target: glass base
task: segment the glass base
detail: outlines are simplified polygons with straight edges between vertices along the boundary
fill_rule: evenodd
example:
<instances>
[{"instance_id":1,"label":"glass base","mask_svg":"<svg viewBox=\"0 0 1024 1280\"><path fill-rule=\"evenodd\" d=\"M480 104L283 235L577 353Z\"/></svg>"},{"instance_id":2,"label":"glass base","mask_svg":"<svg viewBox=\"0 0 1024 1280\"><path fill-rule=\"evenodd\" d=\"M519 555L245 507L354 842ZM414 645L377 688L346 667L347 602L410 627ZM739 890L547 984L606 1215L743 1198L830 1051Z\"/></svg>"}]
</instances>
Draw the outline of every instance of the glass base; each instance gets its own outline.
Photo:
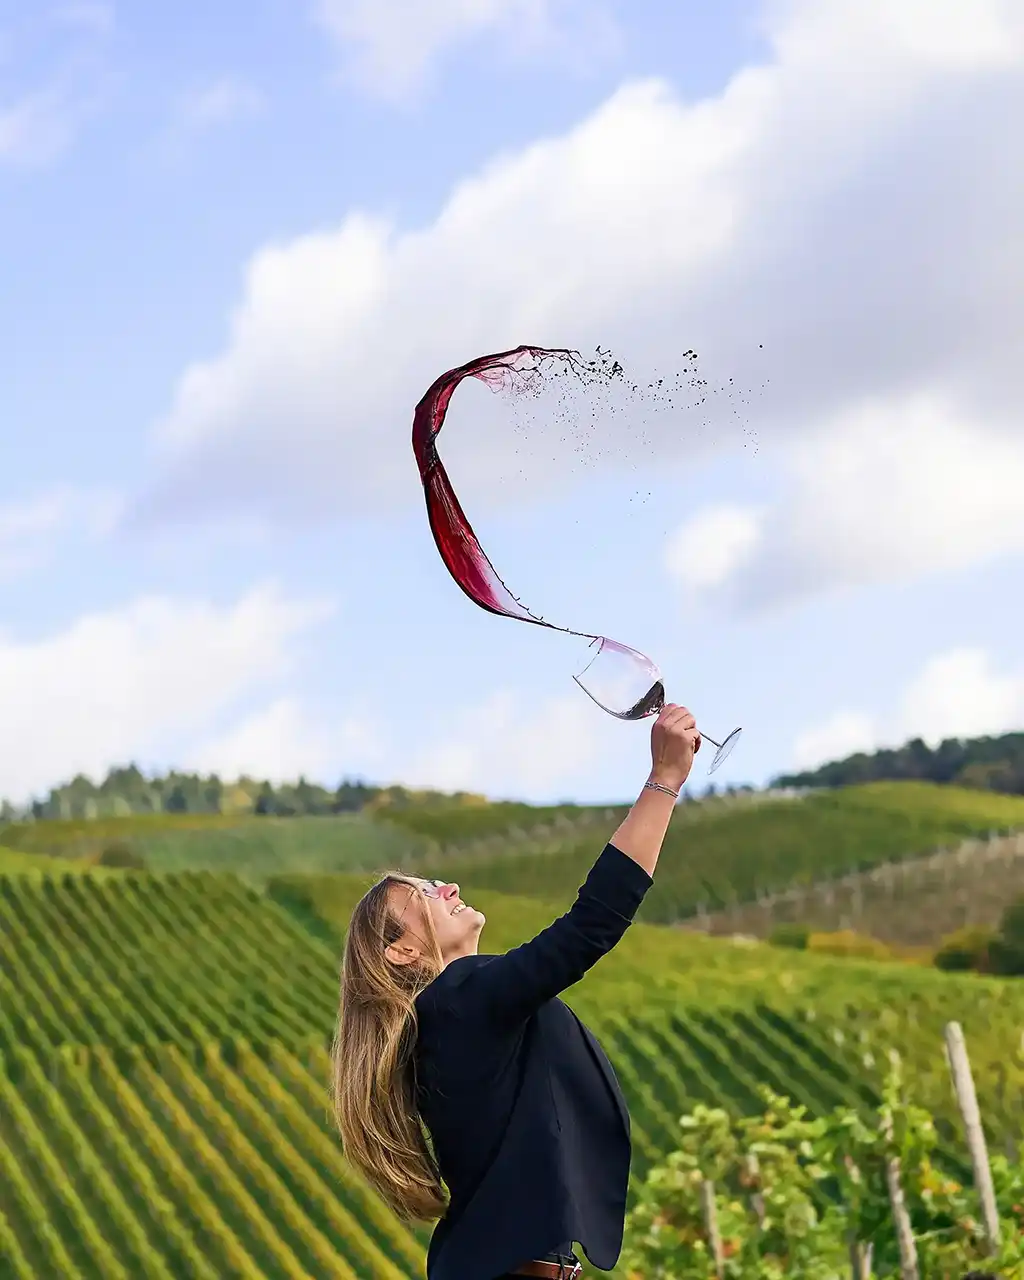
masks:
<instances>
[{"instance_id":1,"label":"glass base","mask_svg":"<svg viewBox=\"0 0 1024 1280\"><path fill-rule=\"evenodd\" d=\"M741 735L742 729L738 727L731 732L723 741L716 754L708 770L709 774L714 773L725 761L731 754Z\"/></svg>"}]
</instances>

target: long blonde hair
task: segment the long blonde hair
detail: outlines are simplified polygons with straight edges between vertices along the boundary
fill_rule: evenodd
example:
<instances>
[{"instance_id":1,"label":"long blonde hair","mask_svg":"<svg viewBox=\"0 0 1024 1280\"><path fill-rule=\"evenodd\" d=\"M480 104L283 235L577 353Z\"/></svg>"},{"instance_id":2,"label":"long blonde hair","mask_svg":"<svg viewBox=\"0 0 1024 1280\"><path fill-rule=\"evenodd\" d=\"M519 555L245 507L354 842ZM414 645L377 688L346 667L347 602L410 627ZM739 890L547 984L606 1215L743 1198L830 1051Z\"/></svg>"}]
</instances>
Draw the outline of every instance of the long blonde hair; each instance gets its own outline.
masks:
<instances>
[{"instance_id":1,"label":"long blonde hair","mask_svg":"<svg viewBox=\"0 0 1024 1280\"><path fill-rule=\"evenodd\" d=\"M401 966L387 960L384 948L397 942L405 930L390 906L389 888L402 884L419 891L414 879L399 872L388 872L362 897L352 914L344 947L338 1020L332 1050L331 1094L334 1116L347 1157L398 1216L407 1223L433 1221L443 1214L448 1202L417 1104L412 1058L418 1030L415 998L441 972L443 962L430 911L424 911L426 952L417 960Z\"/></svg>"}]
</instances>

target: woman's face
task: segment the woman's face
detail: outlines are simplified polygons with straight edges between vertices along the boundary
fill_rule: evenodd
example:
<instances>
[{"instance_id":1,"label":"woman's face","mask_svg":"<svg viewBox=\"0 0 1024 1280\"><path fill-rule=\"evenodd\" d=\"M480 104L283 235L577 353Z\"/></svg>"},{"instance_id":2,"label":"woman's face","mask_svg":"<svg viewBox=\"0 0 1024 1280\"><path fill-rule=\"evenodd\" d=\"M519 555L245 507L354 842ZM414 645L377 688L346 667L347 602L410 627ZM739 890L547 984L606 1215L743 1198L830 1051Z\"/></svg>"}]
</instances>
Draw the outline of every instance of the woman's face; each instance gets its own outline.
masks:
<instances>
[{"instance_id":1,"label":"woman's face","mask_svg":"<svg viewBox=\"0 0 1024 1280\"><path fill-rule=\"evenodd\" d=\"M397 962L405 964L427 950L426 914L431 917L445 964L461 956L476 954L480 933L485 923L484 914L461 901L458 883L416 878L414 885L398 884L390 886L389 897L392 910L404 929L403 935L387 953Z\"/></svg>"}]
</instances>

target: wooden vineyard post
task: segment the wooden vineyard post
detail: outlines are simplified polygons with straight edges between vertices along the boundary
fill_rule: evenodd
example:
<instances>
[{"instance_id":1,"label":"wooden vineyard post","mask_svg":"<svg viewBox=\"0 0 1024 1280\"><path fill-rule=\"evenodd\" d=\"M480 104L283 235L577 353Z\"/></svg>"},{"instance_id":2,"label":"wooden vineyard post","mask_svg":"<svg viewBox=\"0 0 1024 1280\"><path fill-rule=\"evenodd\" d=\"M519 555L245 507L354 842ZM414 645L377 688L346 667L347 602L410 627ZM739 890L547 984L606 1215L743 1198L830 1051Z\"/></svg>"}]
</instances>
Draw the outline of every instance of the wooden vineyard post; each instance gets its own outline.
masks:
<instances>
[{"instance_id":1,"label":"wooden vineyard post","mask_svg":"<svg viewBox=\"0 0 1024 1280\"><path fill-rule=\"evenodd\" d=\"M701 1184L701 1204L705 1227L717 1277L721 1280L724 1274L724 1254L718 1226L714 1183L704 1178Z\"/></svg>"},{"instance_id":2,"label":"wooden vineyard post","mask_svg":"<svg viewBox=\"0 0 1024 1280\"><path fill-rule=\"evenodd\" d=\"M897 1239L900 1261L900 1280L920 1280L920 1274L916 1246L909 1214L906 1207L900 1180L900 1160L894 1156L886 1161L886 1173L890 1205ZM886 1137L892 1139L892 1123L890 1118L886 1120L885 1131Z\"/></svg>"},{"instance_id":3,"label":"wooden vineyard post","mask_svg":"<svg viewBox=\"0 0 1024 1280\"><path fill-rule=\"evenodd\" d=\"M849 1242L849 1252L852 1280L871 1280L871 1274L873 1247L870 1243L866 1244L851 1238Z\"/></svg>"},{"instance_id":4,"label":"wooden vineyard post","mask_svg":"<svg viewBox=\"0 0 1024 1280\"><path fill-rule=\"evenodd\" d=\"M963 1032L959 1023L949 1022L945 1029L946 1051L958 1104L963 1119L972 1162L975 1184L981 1200L982 1220L990 1252L996 1252L1000 1243L1000 1228L993 1184L984 1133Z\"/></svg>"},{"instance_id":5,"label":"wooden vineyard post","mask_svg":"<svg viewBox=\"0 0 1024 1280\"><path fill-rule=\"evenodd\" d=\"M759 1230L763 1231L766 1214L766 1207L760 1184L760 1168L757 1156L753 1152L746 1154L745 1161L746 1173L753 1191L751 1201L757 1220Z\"/></svg>"}]
</instances>

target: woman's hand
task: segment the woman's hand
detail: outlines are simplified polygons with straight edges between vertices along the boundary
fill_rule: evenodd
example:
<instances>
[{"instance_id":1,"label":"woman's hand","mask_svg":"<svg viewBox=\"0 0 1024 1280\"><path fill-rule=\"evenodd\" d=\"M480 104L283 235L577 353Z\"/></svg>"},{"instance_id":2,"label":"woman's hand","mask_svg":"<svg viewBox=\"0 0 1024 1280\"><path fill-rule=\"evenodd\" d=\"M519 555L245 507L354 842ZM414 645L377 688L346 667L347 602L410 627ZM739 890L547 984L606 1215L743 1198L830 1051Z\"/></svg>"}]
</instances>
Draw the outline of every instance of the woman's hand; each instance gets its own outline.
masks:
<instances>
[{"instance_id":1,"label":"woman's hand","mask_svg":"<svg viewBox=\"0 0 1024 1280\"><path fill-rule=\"evenodd\" d=\"M652 766L650 780L677 791L684 785L692 766L694 755L700 749L701 740L694 717L686 708L673 704L666 704L652 727L651 740Z\"/></svg>"},{"instance_id":2,"label":"woman's hand","mask_svg":"<svg viewBox=\"0 0 1024 1280\"><path fill-rule=\"evenodd\" d=\"M664 707L653 726L651 737L652 769L648 780L677 794L689 775L700 740L693 715L685 708L670 703ZM611 843L653 876L675 805L660 791L645 787L637 801L612 837Z\"/></svg>"}]
</instances>

